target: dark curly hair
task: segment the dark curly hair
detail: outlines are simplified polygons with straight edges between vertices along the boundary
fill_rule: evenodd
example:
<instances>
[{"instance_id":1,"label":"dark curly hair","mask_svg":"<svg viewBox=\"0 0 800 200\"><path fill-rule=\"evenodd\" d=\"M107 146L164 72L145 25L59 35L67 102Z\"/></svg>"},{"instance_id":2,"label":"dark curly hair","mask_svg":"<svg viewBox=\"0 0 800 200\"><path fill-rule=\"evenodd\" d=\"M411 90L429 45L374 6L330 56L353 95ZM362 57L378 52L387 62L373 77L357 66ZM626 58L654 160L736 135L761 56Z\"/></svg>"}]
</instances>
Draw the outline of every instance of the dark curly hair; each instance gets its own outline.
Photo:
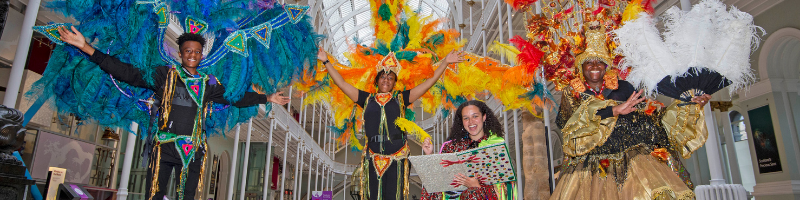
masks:
<instances>
[{"instance_id":1,"label":"dark curly hair","mask_svg":"<svg viewBox=\"0 0 800 200\"><path fill-rule=\"evenodd\" d=\"M487 137L493 135L500 137L504 137L504 134L502 125L489 107L484 103L480 101L474 100L470 100L460 105L454 114L455 114L454 121L450 131L451 134L449 135L448 140L452 140L469 137L469 133L465 130L463 126L462 115L462 110L467 106L472 105L478 107L481 114L486 116L486 120L484 122L483 129L484 133Z\"/></svg>"},{"instance_id":2,"label":"dark curly hair","mask_svg":"<svg viewBox=\"0 0 800 200\"><path fill-rule=\"evenodd\" d=\"M198 34L192 33L182 33L177 39L177 43L179 46L180 49L184 43L188 41L195 41L201 44L201 47L204 47L206 42L206 39L202 36Z\"/></svg>"}]
</instances>

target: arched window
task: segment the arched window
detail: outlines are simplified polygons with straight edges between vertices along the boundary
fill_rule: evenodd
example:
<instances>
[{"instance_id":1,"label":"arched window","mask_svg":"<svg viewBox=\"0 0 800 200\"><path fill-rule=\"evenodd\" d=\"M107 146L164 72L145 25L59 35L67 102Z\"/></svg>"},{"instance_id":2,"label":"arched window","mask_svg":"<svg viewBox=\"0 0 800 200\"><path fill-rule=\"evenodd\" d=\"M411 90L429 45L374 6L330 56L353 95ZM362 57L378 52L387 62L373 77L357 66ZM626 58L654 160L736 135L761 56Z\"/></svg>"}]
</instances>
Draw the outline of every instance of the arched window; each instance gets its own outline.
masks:
<instances>
[{"instance_id":1,"label":"arched window","mask_svg":"<svg viewBox=\"0 0 800 200\"><path fill-rule=\"evenodd\" d=\"M744 140L747 140L747 135L746 131L747 131L743 116L738 112L736 111L731 111L729 115L731 122L732 133L735 141L736 142Z\"/></svg>"}]
</instances>

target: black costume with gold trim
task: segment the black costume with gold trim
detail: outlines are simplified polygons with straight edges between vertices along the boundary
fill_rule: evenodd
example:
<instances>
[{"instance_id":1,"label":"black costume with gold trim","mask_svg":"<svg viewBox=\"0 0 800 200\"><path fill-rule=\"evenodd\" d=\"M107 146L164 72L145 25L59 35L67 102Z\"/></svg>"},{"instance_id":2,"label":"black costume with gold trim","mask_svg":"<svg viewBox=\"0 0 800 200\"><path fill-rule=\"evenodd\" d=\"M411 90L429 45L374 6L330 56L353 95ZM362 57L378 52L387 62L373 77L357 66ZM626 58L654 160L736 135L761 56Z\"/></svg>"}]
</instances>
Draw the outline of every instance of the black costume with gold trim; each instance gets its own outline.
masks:
<instances>
[{"instance_id":1,"label":"black costume with gold trim","mask_svg":"<svg viewBox=\"0 0 800 200\"><path fill-rule=\"evenodd\" d=\"M132 86L147 88L155 91L154 99L156 109L150 109L158 114L158 132L146 141L143 157L151 159L148 165L147 187L148 191L145 196L149 199L161 200L165 194L172 170L176 170L178 179L177 184L178 200L185 199L194 199L195 193L201 193L206 154L206 139L203 127L203 121L214 110L209 105L213 102L224 104L230 104L237 107L244 107L266 103L268 96L248 91L239 102L231 103L224 98L225 88L212 76L200 73L197 77L191 75L179 66L164 66L158 67L153 75L153 84L147 83L142 72L130 64L122 62L118 59L105 54L99 51L95 51L89 60L99 65L101 69L111 75L116 79Z\"/></svg>"},{"instance_id":2,"label":"black costume with gold trim","mask_svg":"<svg viewBox=\"0 0 800 200\"><path fill-rule=\"evenodd\" d=\"M612 107L622 103L635 91L630 83L620 80L618 90L606 90L606 100L597 99L598 94L588 90L581 93L572 93L571 89L565 90L556 123L562 130L564 144L565 166L561 173L559 183L550 199L694 199L693 185L678 156L687 157L695 150L703 145L707 136L702 109L695 104L678 106L678 100L665 109L658 109L658 103L651 101L639 104L637 111L625 115L613 116Z\"/></svg>"},{"instance_id":3,"label":"black costume with gold trim","mask_svg":"<svg viewBox=\"0 0 800 200\"><path fill-rule=\"evenodd\" d=\"M367 150L363 151L361 165L362 169L370 169L361 172L367 172L368 176L359 181L362 188L362 199L405 199L408 195L408 176L410 165L407 158L410 152L405 133L395 124L396 120L404 118L409 101L410 90L372 94L359 90L359 94L357 104L364 109L364 128L367 139L366 145Z\"/></svg>"}]
</instances>

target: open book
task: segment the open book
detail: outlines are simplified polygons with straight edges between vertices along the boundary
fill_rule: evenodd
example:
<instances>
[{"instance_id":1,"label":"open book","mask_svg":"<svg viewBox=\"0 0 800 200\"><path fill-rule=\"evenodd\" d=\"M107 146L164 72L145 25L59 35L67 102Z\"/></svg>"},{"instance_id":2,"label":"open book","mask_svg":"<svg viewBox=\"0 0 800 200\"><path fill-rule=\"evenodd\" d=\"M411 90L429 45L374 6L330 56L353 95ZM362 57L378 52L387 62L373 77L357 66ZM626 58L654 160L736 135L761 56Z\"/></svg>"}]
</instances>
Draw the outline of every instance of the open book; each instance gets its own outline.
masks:
<instances>
[{"instance_id":1,"label":"open book","mask_svg":"<svg viewBox=\"0 0 800 200\"><path fill-rule=\"evenodd\" d=\"M464 186L452 185L454 177L459 173L469 176L478 178L482 183L487 185L504 182L515 181L516 177L514 171L505 143L499 143L491 145L453 153L439 154L416 156L410 156L409 158L421 180L426 190L431 193L449 191L460 191L468 189Z\"/></svg>"}]
</instances>

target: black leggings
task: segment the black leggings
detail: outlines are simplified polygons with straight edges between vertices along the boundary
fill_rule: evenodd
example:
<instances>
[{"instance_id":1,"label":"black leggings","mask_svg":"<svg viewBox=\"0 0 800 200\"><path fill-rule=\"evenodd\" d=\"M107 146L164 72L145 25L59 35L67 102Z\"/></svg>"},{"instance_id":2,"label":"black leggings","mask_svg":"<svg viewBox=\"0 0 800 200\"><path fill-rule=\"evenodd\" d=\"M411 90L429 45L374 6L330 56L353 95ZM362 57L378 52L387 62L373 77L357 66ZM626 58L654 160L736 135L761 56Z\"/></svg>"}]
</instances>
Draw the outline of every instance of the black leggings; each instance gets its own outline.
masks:
<instances>
[{"instance_id":1,"label":"black leggings","mask_svg":"<svg viewBox=\"0 0 800 200\"><path fill-rule=\"evenodd\" d=\"M392 162L381 178L381 182L380 183L372 159L370 159L369 168L369 200L390 200L397 199L399 192L399 199L404 199L403 189L405 186L403 185L405 177L404 176L404 164L406 159L399 161L392 161ZM379 193L379 189L382 185L382 193ZM397 176L399 171L402 176Z\"/></svg>"},{"instance_id":2,"label":"black leggings","mask_svg":"<svg viewBox=\"0 0 800 200\"><path fill-rule=\"evenodd\" d=\"M173 142L160 144L160 160L157 158L158 154L158 149L154 149L151 155L149 167L147 171L146 184L147 192L145 195L147 200L163 200L167 190L167 187L171 178L172 171L175 170L176 186L176 191L179 191L180 183L180 174L183 166L177 150L174 143ZM204 159L204 150L201 146L195 154L193 161L190 162L184 190L184 199L189 200L193 200L198 187L200 173ZM151 162L158 162L158 190L150 199L152 192L152 184L154 176L155 164ZM176 196L176 200L183 200L178 196Z\"/></svg>"}]
</instances>

